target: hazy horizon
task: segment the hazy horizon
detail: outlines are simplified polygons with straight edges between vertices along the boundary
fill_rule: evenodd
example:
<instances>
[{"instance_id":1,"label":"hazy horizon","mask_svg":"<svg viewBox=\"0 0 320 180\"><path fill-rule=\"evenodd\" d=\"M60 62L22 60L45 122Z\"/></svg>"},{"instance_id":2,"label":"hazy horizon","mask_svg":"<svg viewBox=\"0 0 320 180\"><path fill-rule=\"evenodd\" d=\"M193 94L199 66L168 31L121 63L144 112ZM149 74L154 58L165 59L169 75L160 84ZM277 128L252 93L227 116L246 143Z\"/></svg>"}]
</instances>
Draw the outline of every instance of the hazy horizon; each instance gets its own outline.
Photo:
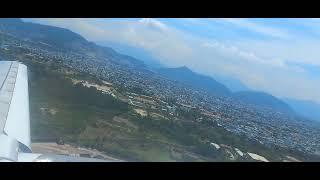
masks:
<instances>
[{"instance_id":1,"label":"hazy horizon","mask_svg":"<svg viewBox=\"0 0 320 180\"><path fill-rule=\"evenodd\" d=\"M269 93L275 96L312 101L320 103L320 93L315 90L320 89L320 62L316 47L320 44L317 40L320 36L320 19L192 19L188 18L180 19L153 19L148 18L136 19L22 19L26 21L66 28L81 35L88 40L97 43L112 42L134 47L141 49L165 65L171 67L186 66L196 72L211 76L218 75L230 77L238 80L250 89Z\"/></svg>"}]
</instances>

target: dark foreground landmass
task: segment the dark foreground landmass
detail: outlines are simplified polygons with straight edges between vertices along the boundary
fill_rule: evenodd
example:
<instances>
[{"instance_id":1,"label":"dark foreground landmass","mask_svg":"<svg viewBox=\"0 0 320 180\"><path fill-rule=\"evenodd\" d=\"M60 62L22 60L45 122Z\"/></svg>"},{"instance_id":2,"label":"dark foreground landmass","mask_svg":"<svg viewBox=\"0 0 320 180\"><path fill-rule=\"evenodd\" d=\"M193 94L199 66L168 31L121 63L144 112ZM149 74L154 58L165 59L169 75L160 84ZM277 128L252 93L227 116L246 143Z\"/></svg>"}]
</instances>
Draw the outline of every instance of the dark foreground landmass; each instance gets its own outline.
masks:
<instances>
[{"instance_id":1,"label":"dark foreground landmass","mask_svg":"<svg viewBox=\"0 0 320 180\"><path fill-rule=\"evenodd\" d=\"M85 79L92 82L98 82L99 80L89 75L72 71L57 64L45 64L33 60L23 62L28 65L29 69L30 105L32 124L32 137L48 137L61 138L65 141L75 145L94 148L107 153L115 157L128 160L139 161L254 161L247 155L240 156L234 148L238 148L243 153L249 152L256 153L264 157L270 161L282 161L289 155L297 157L297 154L287 152L283 150L270 149L256 142L253 142L244 137L240 137L231 133L220 127L214 122L207 120L200 122L195 121L198 115L196 111L190 112L181 110L180 116L175 117L157 116L152 116L149 114L160 112L154 112L149 109L146 116L142 116L134 111L134 106L129 105L120 99L107 94L103 94L94 87L88 88L79 83L74 84L71 79ZM211 142L221 145L219 149L212 146ZM121 93L116 94L120 97Z\"/></svg>"}]
</instances>

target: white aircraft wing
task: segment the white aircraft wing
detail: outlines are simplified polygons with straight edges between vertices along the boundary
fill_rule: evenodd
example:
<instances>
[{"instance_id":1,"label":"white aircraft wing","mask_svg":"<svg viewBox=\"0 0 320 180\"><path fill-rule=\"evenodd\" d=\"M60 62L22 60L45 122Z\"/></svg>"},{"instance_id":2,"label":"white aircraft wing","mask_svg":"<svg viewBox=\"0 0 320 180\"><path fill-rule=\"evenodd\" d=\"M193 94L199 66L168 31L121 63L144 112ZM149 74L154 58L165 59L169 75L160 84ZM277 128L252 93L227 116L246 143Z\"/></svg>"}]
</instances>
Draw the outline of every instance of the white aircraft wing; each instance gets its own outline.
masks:
<instances>
[{"instance_id":1,"label":"white aircraft wing","mask_svg":"<svg viewBox=\"0 0 320 180\"><path fill-rule=\"evenodd\" d=\"M31 147L30 132L29 100L28 89L28 80L27 67L19 62L13 61L0 61L0 161L5 162L78 162L103 161L103 160L92 158L76 157L51 154L38 154L32 153Z\"/></svg>"},{"instance_id":2,"label":"white aircraft wing","mask_svg":"<svg viewBox=\"0 0 320 180\"><path fill-rule=\"evenodd\" d=\"M0 158L2 158L11 161L18 161L18 152L31 152L30 141L30 131L29 108L28 86L27 73L27 67L24 65L17 62L5 61L0 61Z\"/></svg>"}]
</instances>

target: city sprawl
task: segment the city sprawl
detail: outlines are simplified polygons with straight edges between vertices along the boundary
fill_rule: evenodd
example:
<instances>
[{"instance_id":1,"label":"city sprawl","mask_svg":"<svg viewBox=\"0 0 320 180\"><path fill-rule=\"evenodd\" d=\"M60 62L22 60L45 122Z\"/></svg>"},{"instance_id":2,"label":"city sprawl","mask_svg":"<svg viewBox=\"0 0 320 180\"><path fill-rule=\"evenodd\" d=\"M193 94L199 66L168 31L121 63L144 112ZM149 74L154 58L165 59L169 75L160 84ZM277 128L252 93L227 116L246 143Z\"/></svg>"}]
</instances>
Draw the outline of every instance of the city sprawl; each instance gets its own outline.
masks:
<instances>
[{"instance_id":1,"label":"city sprawl","mask_svg":"<svg viewBox=\"0 0 320 180\"><path fill-rule=\"evenodd\" d=\"M243 135L268 147L279 147L297 150L309 154L320 155L320 127L319 123L285 113L262 107L255 106L241 102L230 97L219 96L203 89L197 88L165 78L142 64L136 63L120 63L117 55L113 56L105 57L95 54L91 54L86 50L75 51L60 49L44 43L27 40L22 40L9 35L0 34L1 40L1 55L9 60L16 60L20 56L30 60L35 59L44 63L55 62L74 71L83 72L90 74L106 82L109 82L116 89L126 89L126 95L120 98L129 104L142 108L150 107L163 113L166 117L174 119L180 115L178 109L183 109L187 111L195 110L200 115L194 120L200 123L203 121L211 121L224 128L231 133ZM142 95L129 90L134 88L142 89L145 99L139 98ZM135 60L125 56L123 58L130 62ZM117 97L112 91L105 90L106 93L111 94Z\"/></svg>"}]
</instances>

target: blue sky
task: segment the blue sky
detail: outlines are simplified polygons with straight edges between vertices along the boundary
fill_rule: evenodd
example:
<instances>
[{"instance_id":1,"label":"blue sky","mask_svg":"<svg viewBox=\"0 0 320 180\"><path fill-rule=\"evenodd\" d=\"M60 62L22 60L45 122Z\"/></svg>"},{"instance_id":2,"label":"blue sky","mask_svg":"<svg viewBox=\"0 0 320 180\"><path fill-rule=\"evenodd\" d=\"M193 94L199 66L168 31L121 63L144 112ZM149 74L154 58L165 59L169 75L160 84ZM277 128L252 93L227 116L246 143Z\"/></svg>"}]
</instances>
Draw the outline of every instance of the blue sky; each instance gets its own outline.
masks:
<instances>
[{"instance_id":1,"label":"blue sky","mask_svg":"<svg viewBox=\"0 0 320 180\"><path fill-rule=\"evenodd\" d=\"M320 103L320 19L236 19L232 18L212 19L194 19L190 18L176 19L152 19L148 18L118 19L23 19L29 21L66 28L80 34L88 40L99 43L106 41L125 44L143 49L158 59L164 64L172 67L185 65L195 71L211 76L217 74L232 77L238 79L245 85L254 90L262 90L279 97L286 97L307 100L312 100Z\"/></svg>"}]
</instances>

